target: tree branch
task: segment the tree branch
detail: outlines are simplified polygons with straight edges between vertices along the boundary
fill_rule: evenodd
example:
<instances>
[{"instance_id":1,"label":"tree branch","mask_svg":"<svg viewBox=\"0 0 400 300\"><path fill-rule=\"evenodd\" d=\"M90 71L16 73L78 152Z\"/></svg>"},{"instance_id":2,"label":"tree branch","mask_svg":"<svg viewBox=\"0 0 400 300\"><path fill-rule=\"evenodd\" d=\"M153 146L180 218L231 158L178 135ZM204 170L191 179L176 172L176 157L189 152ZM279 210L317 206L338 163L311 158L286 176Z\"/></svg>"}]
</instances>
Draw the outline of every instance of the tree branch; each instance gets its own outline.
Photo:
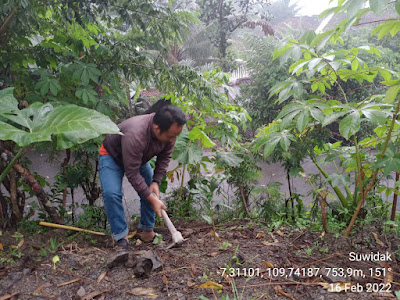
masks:
<instances>
[{"instance_id":1,"label":"tree branch","mask_svg":"<svg viewBox=\"0 0 400 300\"><path fill-rule=\"evenodd\" d=\"M368 25L369 24L382 22L389 21L399 21L400 19L384 19L382 20L377 20L368 22L362 23L355 25L352 26L355 27L364 25Z\"/></svg>"},{"instance_id":2,"label":"tree branch","mask_svg":"<svg viewBox=\"0 0 400 300\"><path fill-rule=\"evenodd\" d=\"M0 31L0 36L7 30L7 26L8 27L10 23L12 18L16 12L17 12L18 8L19 7L15 6L7 17L2 25L1 24Z\"/></svg>"}]
</instances>

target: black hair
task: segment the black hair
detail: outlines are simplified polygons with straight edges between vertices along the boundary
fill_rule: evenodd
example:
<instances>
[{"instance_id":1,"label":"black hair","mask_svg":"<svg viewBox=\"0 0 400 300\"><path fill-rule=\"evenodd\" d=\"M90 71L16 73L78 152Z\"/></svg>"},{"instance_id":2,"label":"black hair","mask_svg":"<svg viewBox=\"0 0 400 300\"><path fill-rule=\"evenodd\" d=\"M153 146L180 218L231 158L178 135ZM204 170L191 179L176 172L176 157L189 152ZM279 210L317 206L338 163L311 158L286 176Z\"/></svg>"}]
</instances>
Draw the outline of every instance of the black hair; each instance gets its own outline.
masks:
<instances>
[{"instance_id":1,"label":"black hair","mask_svg":"<svg viewBox=\"0 0 400 300\"><path fill-rule=\"evenodd\" d=\"M171 105L171 100L167 100L163 98L159 100L145 111L144 114L150 114L159 110L163 107L167 105Z\"/></svg>"},{"instance_id":2,"label":"black hair","mask_svg":"<svg viewBox=\"0 0 400 300\"><path fill-rule=\"evenodd\" d=\"M172 124L176 122L178 125L182 125L186 124L186 117L182 110L179 108L175 106L171 105L165 105L158 109L155 115L153 120L154 124L158 125L162 134L163 132L167 131L170 128Z\"/></svg>"}]
</instances>

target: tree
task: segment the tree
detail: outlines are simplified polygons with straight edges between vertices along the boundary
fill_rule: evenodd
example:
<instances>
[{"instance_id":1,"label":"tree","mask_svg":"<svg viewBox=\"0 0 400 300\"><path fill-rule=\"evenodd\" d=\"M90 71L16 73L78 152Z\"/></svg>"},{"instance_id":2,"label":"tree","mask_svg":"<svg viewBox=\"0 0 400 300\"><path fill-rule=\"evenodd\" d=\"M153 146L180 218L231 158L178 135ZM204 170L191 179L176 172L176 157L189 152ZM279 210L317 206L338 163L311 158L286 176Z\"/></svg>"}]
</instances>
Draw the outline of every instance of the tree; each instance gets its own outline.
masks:
<instances>
[{"instance_id":1,"label":"tree","mask_svg":"<svg viewBox=\"0 0 400 300\"><path fill-rule=\"evenodd\" d=\"M290 0L280 0L272 2L269 8L271 16L272 16L271 20L271 24L276 24L289 18L295 17L298 12L299 12L300 8L299 8L297 3L291 4L290 5Z\"/></svg>"},{"instance_id":2,"label":"tree","mask_svg":"<svg viewBox=\"0 0 400 300\"><path fill-rule=\"evenodd\" d=\"M275 103L276 98L269 98L269 90L277 83L287 78L287 73L288 63L280 64L278 60L273 60L273 53L279 42L273 37L249 37L247 40L252 52L246 56L247 68L250 74L251 80L250 84L241 86L241 92L240 101L247 110L252 119L250 126L254 130L273 121L283 106Z\"/></svg>"},{"instance_id":3,"label":"tree","mask_svg":"<svg viewBox=\"0 0 400 300\"><path fill-rule=\"evenodd\" d=\"M169 4L147 1L113 0L70 1L43 0L40 4L24 0L11 0L3 4L0 11L0 130L0 139L7 142L1 144L2 155L9 153L6 162L0 166L2 182L11 195L18 195L10 201L0 193L1 207L11 207L6 216L19 221L24 211L25 191L19 191L17 181L22 179L24 171L14 175L18 160L25 152L27 147L47 143L49 150L66 149L66 159L61 167L64 177L69 176L71 152L80 156L80 162L90 163L96 160L96 153L104 133L118 133L117 127L111 120L116 121L121 117L119 113L121 105L131 105L129 95L134 82L138 89L153 86L176 100L174 104L181 105L187 112L196 111L193 127L202 126L199 139L194 135L193 140L207 141L208 137L201 132L211 134L205 123L203 114L199 110L206 107L214 109L214 116L231 115L221 122L220 126L231 123L233 118L246 119L246 113L238 108L230 107L226 104L226 97L219 92L221 82L225 83L227 76L217 71L204 75L187 66L169 64L167 58L172 45L183 42L181 33L197 20L192 14L182 10L173 11ZM85 191L90 202L94 202L98 189L92 184L95 173L90 175L91 181L83 180L79 183ZM61 221L55 210L46 210L55 222ZM29 177L29 181L36 180L31 186L33 190L41 187L37 179ZM97 171L95 167L85 165L85 170ZM42 203L52 204L44 195ZM63 180L75 186L76 181ZM227 132L235 136L235 129ZM78 146L88 141L83 147ZM4 209L0 214L4 217Z\"/></svg>"},{"instance_id":4,"label":"tree","mask_svg":"<svg viewBox=\"0 0 400 300\"><path fill-rule=\"evenodd\" d=\"M291 39L274 52L274 57L294 58L295 62L288 68L292 75L289 79L276 85L270 92L271 96L279 94L279 103L291 100L283 109L271 126L262 129L256 144L256 151L264 146L264 157L269 156L277 146L287 152L293 141L303 141L316 129L324 128L333 122L339 123L339 133L348 144L344 146L340 143L319 145L309 149L308 154L331 186L344 207L354 212L344 235L349 235L366 200L375 187L397 194L397 190L379 184L380 178L394 171L400 172L400 163L397 147L400 134L397 122L400 109L400 101L398 95L400 88L400 73L390 69L384 64L367 65L361 61L360 53L365 52L380 57L380 50L370 45L361 45L348 49L342 48L324 51L326 44L342 41L342 35L360 20L361 16L370 11L376 12L387 5L393 5L400 15L400 5L386 0L380 1L369 1L370 8L363 8L364 1L340 1L338 6L327 10L323 15L331 13L347 13L347 18L333 29L323 33L306 32L300 40ZM393 38L400 30L399 19L382 21L373 31L372 35L378 34L378 39L390 34ZM343 82L357 81L363 84L362 88L375 87L375 91L362 99L351 99L350 91L345 91ZM339 159L345 173L329 174L322 169L323 161L334 161ZM368 138L360 138L359 133L364 124L372 124L374 130ZM327 97L326 91L336 87L342 99ZM348 183L351 179L355 184L352 192ZM370 152L371 148L377 149L378 153Z\"/></svg>"},{"instance_id":5,"label":"tree","mask_svg":"<svg viewBox=\"0 0 400 300\"><path fill-rule=\"evenodd\" d=\"M222 70L226 72L232 70L232 59L229 55L229 48L230 44L229 40L231 37L233 32L244 25L247 21L254 21L255 17L257 21L263 21L267 20L268 15L258 15L268 3L261 0L259 1L248 0L240 1L214 0L198 0L201 12L200 18L208 28L209 37L212 44L218 49L218 56Z\"/></svg>"}]
</instances>

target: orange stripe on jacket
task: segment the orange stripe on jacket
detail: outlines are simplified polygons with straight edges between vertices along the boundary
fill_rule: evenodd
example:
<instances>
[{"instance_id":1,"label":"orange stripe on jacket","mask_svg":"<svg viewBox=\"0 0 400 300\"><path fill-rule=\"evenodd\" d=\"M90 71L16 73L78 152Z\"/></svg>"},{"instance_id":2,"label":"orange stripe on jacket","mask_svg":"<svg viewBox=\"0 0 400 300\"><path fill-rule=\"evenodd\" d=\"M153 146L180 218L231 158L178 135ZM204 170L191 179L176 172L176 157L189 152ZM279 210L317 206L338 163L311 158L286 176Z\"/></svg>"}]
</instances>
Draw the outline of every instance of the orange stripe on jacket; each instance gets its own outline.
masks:
<instances>
[{"instance_id":1,"label":"orange stripe on jacket","mask_svg":"<svg viewBox=\"0 0 400 300\"><path fill-rule=\"evenodd\" d=\"M104 148L103 144L102 144L99 150L99 154L102 156L105 155L109 155L109 154L105 148Z\"/></svg>"}]
</instances>

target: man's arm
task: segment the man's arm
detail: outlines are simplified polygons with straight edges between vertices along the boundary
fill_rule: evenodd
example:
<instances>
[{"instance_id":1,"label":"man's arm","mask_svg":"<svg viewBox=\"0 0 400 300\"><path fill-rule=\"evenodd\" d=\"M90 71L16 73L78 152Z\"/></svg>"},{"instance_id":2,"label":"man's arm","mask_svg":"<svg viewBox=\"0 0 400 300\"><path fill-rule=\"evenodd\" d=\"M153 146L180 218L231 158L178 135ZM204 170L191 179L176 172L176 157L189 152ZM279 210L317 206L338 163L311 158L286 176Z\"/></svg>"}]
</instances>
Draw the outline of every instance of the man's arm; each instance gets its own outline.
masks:
<instances>
[{"instance_id":1,"label":"man's arm","mask_svg":"<svg viewBox=\"0 0 400 300\"><path fill-rule=\"evenodd\" d=\"M172 154L175 144L173 143L168 143L168 145L164 148L162 152L160 152L157 156L153 178L155 180L161 180L168 168L169 164L171 160Z\"/></svg>"},{"instance_id":2,"label":"man's arm","mask_svg":"<svg viewBox=\"0 0 400 300\"><path fill-rule=\"evenodd\" d=\"M162 201L155 195L151 193L150 189L147 185L144 179L140 173L140 168L142 164L142 159L144 148L142 143L137 142L136 137L126 134L121 139L122 154L124 166L125 174L131 184L138 193L139 194L144 197L150 202L155 213L160 217L162 217L161 213L161 209L167 210Z\"/></svg>"}]
</instances>

